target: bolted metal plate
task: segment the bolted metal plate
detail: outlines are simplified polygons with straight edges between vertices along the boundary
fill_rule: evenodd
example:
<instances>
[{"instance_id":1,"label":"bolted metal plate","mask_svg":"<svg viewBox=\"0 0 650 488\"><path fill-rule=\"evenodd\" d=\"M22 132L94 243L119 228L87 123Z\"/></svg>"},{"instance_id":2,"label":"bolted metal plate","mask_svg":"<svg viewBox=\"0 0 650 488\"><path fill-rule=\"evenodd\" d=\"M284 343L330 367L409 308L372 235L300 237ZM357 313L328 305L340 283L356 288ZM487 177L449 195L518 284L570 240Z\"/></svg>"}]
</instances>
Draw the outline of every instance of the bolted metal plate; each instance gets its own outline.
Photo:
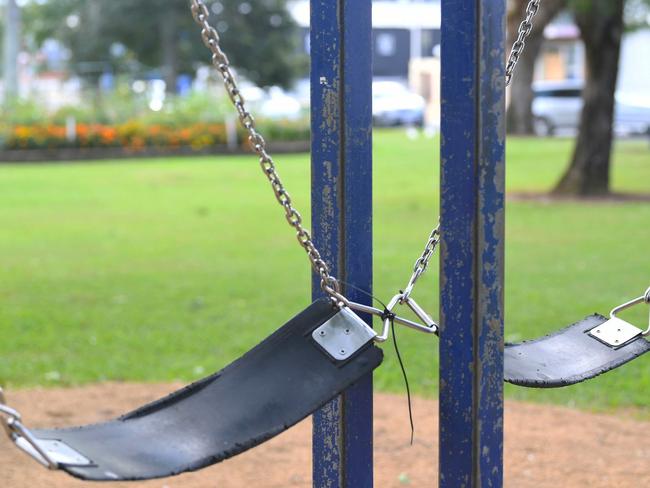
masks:
<instances>
[{"instance_id":1,"label":"bolted metal plate","mask_svg":"<svg viewBox=\"0 0 650 488\"><path fill-rule=\"evenodd\" d=\"M338 313L331 318L322 325L313 331L312 336L315 341L333 358L339 361L347 359L373 339L377 333L352 311L347 307L341 309Z\"/></svg>"},{"instance_id":2,"label":"bolted metal plate","mask_svg":"<svg viewBox=\"0 0 650 488\"><path fill-rule=\"evenodd\" d=\"M642 334L642 330L627 322L614 316L599 326L595 327L589 331L589 335L598 339L611 347L618 347L623 345Z\"/></svg>"},{"instance_id":3,"label":"bolted metal plate","mask_svg":"<svg viewBox=\"0 0 650 488\"><path fill-rule=\"evenodd\" d=\"M51 460L58 464L72 466L91 466L95 464L90 460L63 442L58 440L51 440L35 439L39 446L47 455ZM41 463L47 466L47 463L31 444L22 437L18 437L15 440L15 445Z\"/></svg>"}]
</instances>

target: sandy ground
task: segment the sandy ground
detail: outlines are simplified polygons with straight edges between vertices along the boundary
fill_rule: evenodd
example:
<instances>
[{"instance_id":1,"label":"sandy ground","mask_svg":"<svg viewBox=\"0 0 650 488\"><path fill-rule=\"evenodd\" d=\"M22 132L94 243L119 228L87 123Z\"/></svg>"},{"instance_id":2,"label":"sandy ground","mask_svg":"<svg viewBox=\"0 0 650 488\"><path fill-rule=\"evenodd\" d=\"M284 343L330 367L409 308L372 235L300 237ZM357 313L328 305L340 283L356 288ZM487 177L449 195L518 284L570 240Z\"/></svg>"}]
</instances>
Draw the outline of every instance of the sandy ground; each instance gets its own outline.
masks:
<instances>
[{"instance_id":1,"label":"sandy ground","mask_svg":"<svg viewBox=\"0 0 650 488\"><path fill-rule=\"evenodd\" d=\"M564 408L509 402L506 407L505 486L518 488L571 487L607 488L618 487L650 487L650 449L649 422L640 422L625 416L597 415ZM382 395L376 396L375 439L375 484L378 488L393 487L437 487L437 402L415 398L416 442L410 447L406 405L403 396ZM266 488L310 487L311 455L310 444L311 420L307 420L260 447L200 472L152 482L127 484L111 483L98 485L107 488L131 486L151 488L175 487ZM111 418L173 390L180 385L105 384L78 389L28 390L9 392L10 403L21 411L27 424L33 427L62 426ZM59 472L51 474L0 438L0 486L4 488L77 488L95 485L74 480Z\"/></svg>"}]
</instances>

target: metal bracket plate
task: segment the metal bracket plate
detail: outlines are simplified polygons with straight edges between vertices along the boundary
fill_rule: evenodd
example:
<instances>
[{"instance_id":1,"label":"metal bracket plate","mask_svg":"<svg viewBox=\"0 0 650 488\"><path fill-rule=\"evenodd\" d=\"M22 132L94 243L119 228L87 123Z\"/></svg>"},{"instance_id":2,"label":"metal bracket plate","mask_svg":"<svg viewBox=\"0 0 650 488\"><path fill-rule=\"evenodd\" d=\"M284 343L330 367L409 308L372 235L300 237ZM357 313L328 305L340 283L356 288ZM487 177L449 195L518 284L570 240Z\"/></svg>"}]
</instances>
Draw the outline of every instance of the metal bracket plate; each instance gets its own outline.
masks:
<instances>
[{"instance_id":1,"label":"metal bracket plate","mask_svg":"<svg viewBox=\"0 0 650 488\"><path fill-rule=\"evenodd\" d=\"M70 466L91 466L95 464L90 460L63 442L58 440L51 440L35 439L41 449L46 453L50 460L58 464ZM27 440L22 437L17 437L14 441L16 446L45 466L49 465Z\"/></svg>"},{"instance_id":2,"label":"metal bracket plate","mask_svg":"<svg viewBox=\"0 0 650 488\"><path fill-rule=\"evenodd\" d=\"M315 341L335 360L340 361L347 359L369 342L378 334L351 310L347 307L341 309L338 313L331 318L322 325L313 331L312 336Z\"/></svg>"},{"instance_id":3,"label":"metal bracket plate","mask_svg":"<svg viewBox=\"0 0 650 488\"><path fill-rule=\"evenodd\" d=\"M614 317L589 331L589 335L612 347L619 347L625 344L631 340L641 335L643 331L635 326L623 320L616 317Z\"/></svg>"}]
</instances>

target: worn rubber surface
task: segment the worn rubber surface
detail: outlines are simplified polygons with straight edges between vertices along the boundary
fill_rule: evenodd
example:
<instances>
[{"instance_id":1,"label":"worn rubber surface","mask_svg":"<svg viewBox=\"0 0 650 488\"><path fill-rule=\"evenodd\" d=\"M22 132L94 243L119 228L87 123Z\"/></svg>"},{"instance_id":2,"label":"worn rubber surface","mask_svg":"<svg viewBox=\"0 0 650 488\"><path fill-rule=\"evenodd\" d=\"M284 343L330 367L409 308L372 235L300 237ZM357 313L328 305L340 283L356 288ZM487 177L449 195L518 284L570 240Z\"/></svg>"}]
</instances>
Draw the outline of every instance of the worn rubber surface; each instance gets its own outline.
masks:
<instances>
[{"instance_id":1,"label":"worn rubber surface","mask_svg":"<svg viewBox=\"0 0 650 488\"><path fill-rule=\"evenodd\" d=\"M311 332L336 313L329 300L315 302L256 347L221 371L166 397L111 422L68 429L34 431L37 438L61 440L94 462L93 467L60 466L69 474L85 480L142 480L169 476L199 469L226 459L249 449L284 431L318 409L380 364L383 356L381 350L370 343L347 361L336 363L311 340Z\"/></svg>"},{"instance_id":2,"label":"worn rubber surface","mask_svg":"<svg viewBox=\"0 0 650 488\"><path fill-rule=\"evenodd\" d=\"M614 369L650 351L650 343L641 336L617 348L613 348L588 335L589 330L607 321L606 317L594 315L557 332L539 339L515 344L505 344L505 381L520 386L539 388L551 388L567 386L587 380Z\"/></svg>"}]
</instances>

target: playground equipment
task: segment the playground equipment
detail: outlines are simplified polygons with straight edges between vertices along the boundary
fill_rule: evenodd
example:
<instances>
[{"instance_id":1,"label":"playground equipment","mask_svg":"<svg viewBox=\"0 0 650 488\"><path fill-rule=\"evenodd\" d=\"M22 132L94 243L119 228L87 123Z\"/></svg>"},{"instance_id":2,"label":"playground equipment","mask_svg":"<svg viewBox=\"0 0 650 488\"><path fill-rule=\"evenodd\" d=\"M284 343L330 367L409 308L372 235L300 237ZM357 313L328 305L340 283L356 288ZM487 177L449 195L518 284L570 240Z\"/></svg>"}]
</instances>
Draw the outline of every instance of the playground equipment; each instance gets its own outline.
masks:
<instances>
[{"instance_id":1,"label":"playground equipment","mask_svg":"<svg viewBox=\"0 0 650 488\"><path fill-rule=\"evenodd\" d=\"M306 231L237 87L236 80L202 0L191 0L192 13L265 173L314 270L314 302L259 345L220 372L111 422L60 430L28 430L17 413L0 396L0 410L12 442L42 464L86 480L140 480L173 475L214 464L260 444L314 412L314 486L372 487L372 371L382 363L382 352L375 344L386 341L393 322L440 336L441 366L440 415L440 486L500 486L502 482L502 414L504 367L506 380L522 386L555 387L586 380L650 351L645 332L616 317L622 309L650 301L650 292L613 310L609 319L594 315L548 337L503 348L503 95L505 82L510 80L540 1L531 0L505 72L502 65L504 4L490 0L443 1L443 88L442 213L439 225L432 230L406 287L392 298L384 309L374 308L359 290L370 291L372 282L371 215L370 0L312 0L312 190L315 237ZM438 325L411 295L440 242L442 249L441 321ZM398 306L407 305L419 321L408 320L395 314ZM382 318L382 327L378 333L370 327L372 315Z\"/></svg>"}]
</instances>

